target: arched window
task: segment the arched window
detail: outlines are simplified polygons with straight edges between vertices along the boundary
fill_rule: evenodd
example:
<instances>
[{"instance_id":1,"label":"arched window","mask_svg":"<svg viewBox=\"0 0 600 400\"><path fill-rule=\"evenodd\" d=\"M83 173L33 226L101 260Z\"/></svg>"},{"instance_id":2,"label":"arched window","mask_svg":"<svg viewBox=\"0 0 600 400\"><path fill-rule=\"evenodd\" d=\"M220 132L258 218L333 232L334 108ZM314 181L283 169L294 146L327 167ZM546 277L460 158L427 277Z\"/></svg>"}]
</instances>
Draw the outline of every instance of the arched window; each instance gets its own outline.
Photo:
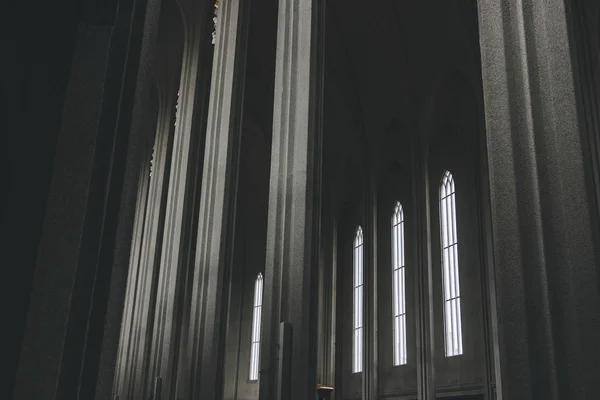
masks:
<instances>
[{"instance_id":1,"label":"arched window","mask_svg":"<svg viewBox=\"0 0 600 400\"><path fill-rule=\"evenodd\" d=\"M405 255L404 232L404 212L401 204L397 202L394 208L394 212L392 218L392 282L393 322L393 356L394 366L407 364L406 312L405 293Z\"/></svg>"},{"instance_id":2,"label":"arched window","mask_svg":"<svg viewBox=\"0 0 600 400\"><path fill-rule=\"evenodd\" d=\"M252 332L251 354L250 359L250 367L249 380L258 380L259 374L260 341L261 331L262 296L263 292L263 276L259 273L255 281L254 298L253 309Z\"/></svg>"},{"instance_id":3,"label":"arched window","mask_svg":"<svg viewBox=\"0 0 600 400\"><path fill-rule=\"evenodd\" d=\"M360 226L356 230L353 249L353 282L354 287L353 294L353 318L353 373L362 372L363 339L362 335L363 319L363 232Z\"/></svg>"},{"instance_id":4,"label":"arched window","mask_svg":"<svg viewBox=\"0 0 600 400\"><path fill-rule=\"evenodd\" d=\"M463 354L461 311L457 233L455 191L454 181L450 171L445 171L440 186L440 225L442 256L443 288L444 304L445 348L446 358Z\"/></svg>"}]
</instances>

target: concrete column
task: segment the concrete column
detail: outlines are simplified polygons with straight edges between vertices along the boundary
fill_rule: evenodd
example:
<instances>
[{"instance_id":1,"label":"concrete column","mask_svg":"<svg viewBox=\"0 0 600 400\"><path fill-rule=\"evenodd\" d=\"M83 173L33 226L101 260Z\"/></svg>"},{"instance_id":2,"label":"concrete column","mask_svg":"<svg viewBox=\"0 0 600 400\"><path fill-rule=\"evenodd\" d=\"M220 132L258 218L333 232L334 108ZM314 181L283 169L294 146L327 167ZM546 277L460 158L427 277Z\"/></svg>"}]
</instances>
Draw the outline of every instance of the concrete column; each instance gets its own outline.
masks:
<instances>
[{"instance_id":1,"label":"concrete column","mask_svg":"<svg viewBox=\"0 0 600 400\"><path fill-rule=\"evenodd\" d=\"M149 264L149 254L154 248L156 241L156 220L158 212L157 197L156 193L157 187L157 181L162 179L161 166L163 162L160 156L165 146L160 144L169 136L163 133L165 126L165 111L158 107L158 119L155 140L152 141L152 148L149 155L145 160L147 164L144 168L146 174L140 177L141 183L146 185L148 192L144 211L144 221L139 246L139 256L134 260L136 264L130 265L130 269L136 269L136 279L131 281L133 294L128 303L124 303L128 319L123 321L122 339L125 341L121 350L126 357L123 372L123 383L125 387L117 391L123 397L129 390L133 390L131 379L133 372L139 370L136 360L143 346L145 336L149 330L145 323L148 317L146 312L149 299L146 298L148 275L152 275L154 265ZM150 166L152 158L152 176L150 176ZM149 242L150 238L154 238L154 242ZM147 248L152 245L152 249Z\"/></svg>"},{"instance_id":2,"label":"concrete column","mask_svg":"<svg viewBox=\"0 0 600 400\"><path fill-rule=\"evenodd\" d=\"M149 185L149 179L143 179L148 177L150 168L150 161L152 149L147 145L145 151L141 158L142 164L140 171L136 208L129 262L129 269L125 299L123 306L123 312L115 372L112 397L120 395L125 381L124 376L126 373L130 358L129 355L131 350L133 325L133 312L140 273L140 258L145 225Z\"/></svg>"},{"instance_id":3,"label":"concrete column","mask_svg":"<svg viewBox=\"0 0 600 400\"><path fill-rule=\"evenodd\" d=\"M160 256L152 281L148 281L147 299L153 303L147 310L151 333L147 339L149 343L139 358L141 368L137 369L135 379L136 393L165 399L174 397L175 391L180 339L185 326L181 303L186 281L186 270L190 267L195 209L195 201L200 185L199 175L203 157L204 125L206 119L205 96L203 92L207 90L205 71L212 61L210 38L212 7L209 2L179 2L184 27L183 50L179 88L179 101L177 123L171 148L171 163L166 191L166 206L159 252ZM155 386L156 378L160 378L161 386ZM157 387L161 393L154 393Z\"/></svg>"},{"instance_id":4,"label":"concrete column","mask_svg":"<svg viewBox=\"0 0 600 400\"><path fill-rule=\"evenodd\" d=\"M590 160L588 174L594 182L593 196L600 214L600 97L600 3L593 0L573 0L570 6L572 41L572 52L576 60L574 67L575 88L580 111L579 116L581 130L585 132L584 151L585 156Z\"/></svg>"},{"instance_id":5,"label":"concrete column","mask_svg":"<svg viewBox=\"0 0 600 400\"><path fill-rule=\"evenodd\" d=\"M156 299L156 284L164 227L166 203L171 165L172 147L174 134L175 110L181 65L181 56L183 41L183 28L176 4L171 1L165 1L162 5L156 48L152 69L157 88L159 104L158 111L158 126L153 144L152 173L141 178L149 181L149 191L140 258L140 271L135 290L135 299L125 307L133 307L131 318L132 329L127 337L129 349L125 373L125 386L119 393L132 396L144 396L144 382L149 378L149 348L154 334L153 327Z\"/></svg>"},{"instance_id":6,"label":"concrete column","mask_svg":"<svg viewBox=\"0 0 600 400\"><path fill-rule=\"evenodd\" d=\"M378 289L377 236L378 226L377 187L373 182L373 178L369 175L367 180L366 217L364 227L365 231L364 256L365 269L364 274L365 283L364 304L365 316L364 320L366 329L363 329L364 356L363 375L363 395L365 399L371 399L376 400L379 398L378 359L379 354L378 349Z\"/></svg>"},{"instance_id":7,"label":"concrete column","mask_svg":"<svg viewBox=\"0 0 600 400\"><path fill-rule=\"evenodd\" d=\"M324 0L279 0L273 129L264 295L263 300L263 323L261 350L260 399L311 399L316 397L316 384L318 333L318 257L320 238L321 170L324 27ZM291 360L278 360L278 331L281 320L291 324ZM290 365L289 381L281 381L277 365Z\"/></svg>"},{"instance_id":8,"label":"concrete column","mask_svg":"<svg viewBox=\"0 0 600 400\"><path fill-rule=\"evenodd\" d=\"M125 307L132 308L131 321L132 329L126 337L129 349L125 373L127 377L127 388L121 393L136 393L144 389L134 387L141 374L142 380L148 373L148 347L154 333L152 329L154 318L154 305L156 301L156 279L164 226L164 216L166 205L167 189L171 160L171 152L173 137L176 95L177 88L174 84L169 87L162 87L166 94L162 93L158 114L158 125L152 153L152 173L141 178L149 181L149 190L142 241L139 260L139 278L134 282L135 298ZM177 60L172 60L175 65Z\"/></svg>"},{"instance_id":9,"label":"concrete column","mask_svg":"<svg viewBox=\"0 0 600 400\"><path fill-rule=\"evenodd\" d=\"M478 0L491 202L499 340L498 399L590 399L597 396L597 379L599 375L600 345L597 333L600 329L600 290L598 271L598 221L590 192L594 187L586 172L588 161L585 133L578 117L581 112L576 100L569 26L571 15L563 0L512 0L506 1Z\"/></svg>"},{"instance_id":10,"label":"concrete column","mask_svg":"<svg viewBox=\"0 0 600 400\"><path fill-rule=\"evenodd\" d=\"M429 149L425 142L421 139L424 128L417 125L414 130L421 133L414 136L412 167L414 172L413 187L415 209L417 253L415 259L418 267L415 272L415 307L418 311L417 316L416 338L417 352L417 390L419 399L432 400L436 398L435 389L435 354L434 331L434 312L432 299L433 289L432 273L431 236L430 194L428 158Z\"/></svg>"},{"instance_id":11,"label":"concrete column","mask_svg":"<svg viewBox=\"0 0 600 400\"><path fill-rule=\"evenodd\" d=\"M335 262L334 231L335 222L330 212L324 210L323 214L321 244L319 251L319 319L318 354L319 358L318 369L318 383L327 386L332 386L334 382L334 358L335 294Z\"/></svg>"},{"instance_id":12,"label":"concrete column","mask_svg":"<svg viewBox=\"0 0 600 400\"><path fill-rule=\"evenodd\" d=\"M181 398L218 399L223 398L226 331L229 302L229 285L233 254L241 135L247 40L250 4L241 0L222 1L219 10L208 113L197 238L191 295L190 319L186 352L186 366L189 370L190 383L186 392L177 392Z\"/></svg>"},{"instance_id":13,"label":"concrete column","mask_svg":"<svg viewBox=\"0 0 600 400\"><path fill-rule=\"evenodd\" d=\"M67 91L44 227L39 249L27 325L14 394L14 398L94 398L98 389L111 389L115 363L133 225L143 136L152 135L150 96L151 84L146 67L149 63L158 11L154 1L130 2L119 2L119 11L105 20L95 15L93 4L86 4L84 17L78 28L78 36Z\"/></svg>"}]
</instances>

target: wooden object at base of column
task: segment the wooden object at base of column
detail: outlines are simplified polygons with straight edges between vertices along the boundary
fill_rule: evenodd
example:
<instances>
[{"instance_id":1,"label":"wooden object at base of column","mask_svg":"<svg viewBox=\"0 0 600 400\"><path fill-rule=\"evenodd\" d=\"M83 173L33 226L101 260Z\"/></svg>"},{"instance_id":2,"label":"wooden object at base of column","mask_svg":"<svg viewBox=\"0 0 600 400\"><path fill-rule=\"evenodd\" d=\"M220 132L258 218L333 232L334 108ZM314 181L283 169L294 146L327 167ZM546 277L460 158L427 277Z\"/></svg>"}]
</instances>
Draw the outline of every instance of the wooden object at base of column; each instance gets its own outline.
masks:
<instances>
[{"instance_id":1,"label":"wooden object at base of column","mask_svg":"<svg viewBox=\"0 0 600 400\"><path fill-rule=\"evenodd\" d=\"M321 385L317 385L317 389L318 397L319 400L331 400L334 389L335 388L327 386Z\"/></svg>"}]
</instances>

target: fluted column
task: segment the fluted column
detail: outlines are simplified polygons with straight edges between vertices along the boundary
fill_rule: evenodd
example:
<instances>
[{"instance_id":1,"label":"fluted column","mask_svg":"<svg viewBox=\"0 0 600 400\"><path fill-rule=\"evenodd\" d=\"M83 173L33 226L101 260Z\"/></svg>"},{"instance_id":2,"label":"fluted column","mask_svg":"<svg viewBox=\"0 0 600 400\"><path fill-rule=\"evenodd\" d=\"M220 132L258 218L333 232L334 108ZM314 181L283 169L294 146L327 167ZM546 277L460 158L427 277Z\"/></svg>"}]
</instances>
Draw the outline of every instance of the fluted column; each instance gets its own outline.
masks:
<instances>
[{"instance_id":1,"label":"fluted column","mask_svg":"<svg viewBox=\"0 0 600 400\"><path fill-rule=\"evenodd\" d=\"M318 257L320 233L322 110L323 84L324 0L279 0L271 167L265 277L263 326L261 344L260 399L311 399L316 397L316 385L318 333ZM280 320L292 325L290 359L278 360L279 334ZM290 366L287 378L279 376L278 365Z\"/></svg>"},{"instance_id":2,"label":"fluted column","mask_svg":"<svg viewBox=\"0 0 600 400\"><path fill-rule=\"evenodd\" d=\"M159 122L153 148L152 171L149 177L149 193L143 239L140 258L140 275L137 283L134 313L133 320L134 328L130 337L131 344L130 363L128 370L132 380L131 394L142 393L143 388L136 387L148 373L148 346L154 334L152 330L154 318L154 307L156 300L156 278L164 227L164 217L166 205L166 198L171 159L170 151L173 139L173 126L175 110L176 92L176 87L171 87L166 96L161 99L159 110Z\"/></svg>"},{"instance_id":3,"label":"fluted column","mask_svg":"<svg viewBox=\"0 0 600 400\"><path fill-rule=\"evenodd\" d=\"M153 140L148 140L144 147L144 151L141 158L142 164L138 178L139 180L132 240L129 261L129 269L126 288L117 356L115 370L112 397L119 395L122 391L126 381L126 377L130 363L130 353L132 350L132 333L135 328L134 319L135 299L137 295L137 290L139 278L141 274L140 264L140 260L144 235L148 201L150 164Z\"/></svg>"},{"instance_id":4,"label":"fluted column","mask_svg":"<svg viewBox=\"0 0 600 400\"><path fill-rule=\"evenodd\" d=\"M156 47L156 53L152 70L156 84L159 98L159 108L158 125L153 147L151 174L147 178L150 186L144 234L140 259L140 276L137 282L134 313L132 320L133 327L130 339L129 364L126 371L128 378L128 391L122 391L135 398L144 396L144 384L151 372L150 367L149 351L153 338L158 333L153 330L155 315L156 293L158 271L164 234L165 215L172 156L172 147L174 136L174 128L183 42L183 28L176 5L173 1L163 1Z\"/></svg>"},{"instance_id":5,"label":"fluted column","mask_svg":"<svg viewBox=\"0 0 600 400\"><path fill-rule=\"evenodd\" d=\"M94 399L96 392L110 393L117 349L118 328L121 322L128 259L135 216L134 210L143 144L152 131L151 80L146 67L150 62L153 40L159 13L155 1L121 1L118 5L107 3L105 19L101 18L99 8L88 2L81 3L79 22L66 94L44 227L40 242L25 334L13 396L19 399L41 398L52 399ZM65 79L55 75L55 84Z\"/></svg>"},{"instance_id":6,"label":"fluted column","mask_svg":"<svg viewBox=\"0 0 600 400\"><path fill-rule=\"evenodd\" d=\"M190 2L180 1L179 5L184 29L183 50L179 87L179 103L173 143L170 149L171 163L166 191L166 206L160 246L160 257L154 283L148 282L154 288L146 294L148 301L155 297L155 303L148 310L152 317L150 321L152 333L146 354L141 354L148 359L141 364L145 366L137 371L136 384L137 393L164 399L174 398L176 386L177 363L181 336L185 325L183 321L182 299L186 281L186 274L191 262L192 232L195 205L194 200L200 184L199 171L203 156L205 109L205 97L203 92L207 90L204 71L212 62L210 36L212 5L208 2ZM154 383L160 378L160 386Z\"/></svg>"},{"instance_id":7,"label":"fluted column","mask_svg":"<svg viewBox=\"0 0 600 400\"><path fill-rule=\"evenodd\" d=\"M200 200L199 219L191 295L190 321L186 346L186 359L190 380L187 391L177 393L181 398L208 399L222 399L223 392L226 332L229 296L229 281L234 244L235 216L241 135L248 23L250 2L239 0L229 0L220 3L213 63Z\"/></svg>"},{"instance_id":8,"label":"fluted column","mask_svg":"<svg viewBox=\"0 0 600 400\"><path fill-rule=\"evenodd\" d=\"M170 167L177 89L181 58L182 34L182 25L178 18L178 11L174 3L167 1L162 4L155 55L152 65L152 71L157 94L157 121L156 132L149 144L151 151L145 159L143 172L139 179L148 192L146 202L143 206L143 229L135 238L130 264L131 271L128 282L127 295L122 326L115 383L112 395L123 399L142 396L143 388L135 385L140 376L145 377L148 371L148 348L152 335L153 310L155 301L155 279L163 229L167 188Z\"/></svg>"},{"instance_id":9,"label":"fluted column","mask_svg":"<svg viewBox=\"0 0 600 400\"><path fill-rule=\"evenodd\" d=\"M586 144L582 138L585 133L578 117L581 111L576 101L572 55L569 33L570 11L562 0L479 0L478 5L491 199L499 339L500 369L496 380L503 399L591 399L597 396L597 381L600 356L600 301L597 250L597 218L590 194L594 186L585 172L588 159L585 155Z\"/></svg>"}]
</instances>

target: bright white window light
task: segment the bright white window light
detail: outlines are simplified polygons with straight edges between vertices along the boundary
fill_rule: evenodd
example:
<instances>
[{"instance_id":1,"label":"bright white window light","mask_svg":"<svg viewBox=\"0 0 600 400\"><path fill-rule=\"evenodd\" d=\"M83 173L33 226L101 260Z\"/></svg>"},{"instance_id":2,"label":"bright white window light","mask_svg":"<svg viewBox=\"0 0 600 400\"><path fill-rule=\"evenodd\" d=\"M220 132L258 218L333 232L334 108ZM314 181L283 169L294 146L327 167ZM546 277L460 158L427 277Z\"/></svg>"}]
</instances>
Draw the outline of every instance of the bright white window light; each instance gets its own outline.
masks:
<instances>
[{"instance_id":1,"label":"bright white window light","mask_svg":"<svg viewBox=\"0 0 600 400\"><path fill-rule=\"evenodd\" d=\"M360 226L356 230L353 249L353 284L354 288L353 293L353 321L353 373L362 372L363 354L363 339L362 335L363 321L363 232Z\"/></svg>"},{"instance_id":2,"label":"bright white window light","mask_svg":"<svg viewBox=\"0 0 600 400\"><path fill-rule=\"evenodd\" d=\"M255 281L254 298L253 309L252 332L251 354L250 359L250 367L249 380L258 380L259 376L260 341L261 331L262 298L263 290L263 276L259 273Z\"/></svg>"},{"instance_id":3,"label":"bright white window light","mask_svg":"<svg viewBox=\"0 0 600 400\"><path fill-rule=\"evenodd\" d=\"M405 258L404 227L404 212L401 204L397 202L394 208L394 212L392 218L392 299L393 305L392 309L393 315L393 361L395 366L407 364L407 344L406 325Z\"/></svg>"},{"instance_id":4,"label":"bright white window light","mask_svg":"<svg viewBox=\"0 0 600 400\"><path fill-rule=\"evenodd\" d=\"M445 171L440 186L439 194L440 198L440 224L442 259L444 305L445 349L446 358L463 354L460 288L458 253L457 228L456 217L455 185L451 172Z\"/></svg>"}]
</instances>

